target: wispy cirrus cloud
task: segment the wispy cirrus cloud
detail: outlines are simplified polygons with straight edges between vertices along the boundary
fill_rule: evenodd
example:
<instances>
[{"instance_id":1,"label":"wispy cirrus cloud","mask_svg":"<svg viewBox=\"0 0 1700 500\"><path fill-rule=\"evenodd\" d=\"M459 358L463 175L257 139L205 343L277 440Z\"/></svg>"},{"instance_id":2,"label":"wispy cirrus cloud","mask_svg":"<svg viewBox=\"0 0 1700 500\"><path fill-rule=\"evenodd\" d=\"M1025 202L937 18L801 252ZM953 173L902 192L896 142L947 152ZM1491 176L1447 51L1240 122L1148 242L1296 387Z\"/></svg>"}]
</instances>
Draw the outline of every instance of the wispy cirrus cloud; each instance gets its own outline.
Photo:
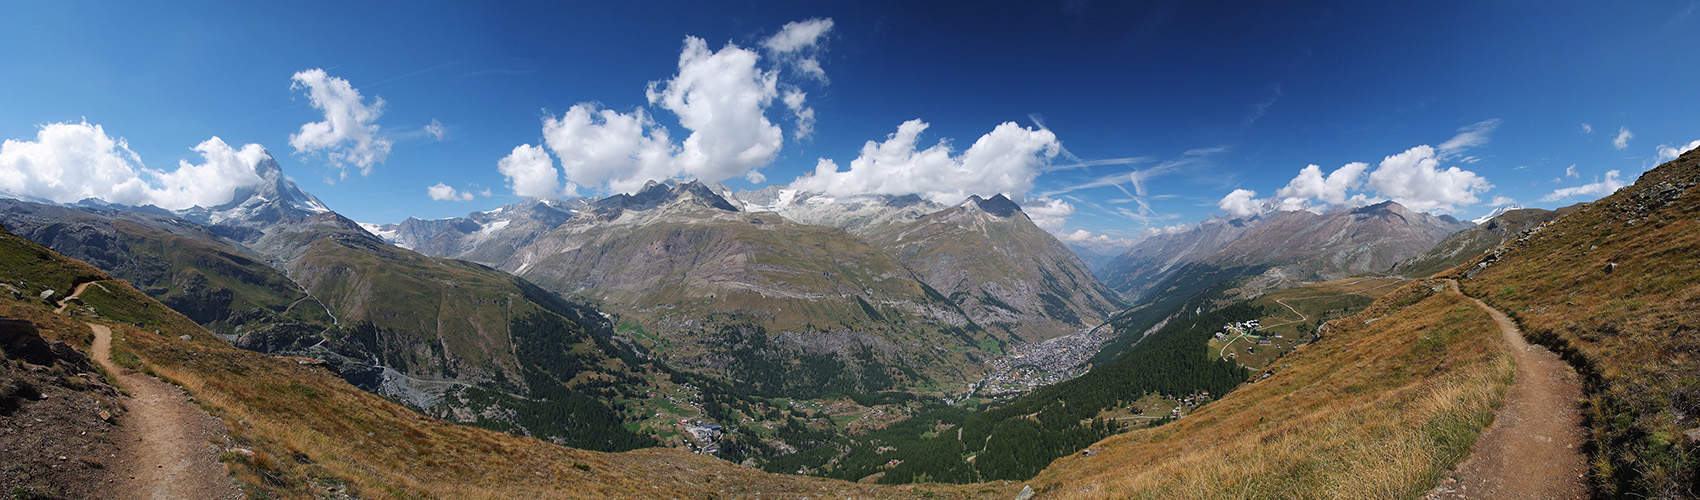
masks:
<instances>
[{"instance_id":1,"label":"wispy cirrus cloud","mask_svg":"<svg viewBox=\"0 0 1700 500\"><path fill-rule=\"evenodd\" d=\"M1450 160L1454 159L1467 150L1487 144L1491 135L1501 123L1501 119L1495 118L1482 121L1460 128L1455 136L1442 143L1436 148L1436 156L1442 160Z\"/></svg>"}]
</instances>

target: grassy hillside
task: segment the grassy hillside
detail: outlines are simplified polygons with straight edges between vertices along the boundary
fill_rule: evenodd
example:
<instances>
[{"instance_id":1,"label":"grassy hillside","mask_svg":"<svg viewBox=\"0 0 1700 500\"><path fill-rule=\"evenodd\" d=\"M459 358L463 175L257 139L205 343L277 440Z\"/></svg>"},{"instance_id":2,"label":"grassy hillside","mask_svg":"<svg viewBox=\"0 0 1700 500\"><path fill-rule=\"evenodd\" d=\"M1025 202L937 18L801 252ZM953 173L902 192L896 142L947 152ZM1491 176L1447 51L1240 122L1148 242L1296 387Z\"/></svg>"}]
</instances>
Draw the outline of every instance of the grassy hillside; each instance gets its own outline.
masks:
<instances>
[{"instance_id":1,"label":"grassy hillside","mask_svg":"<svg viewBox=\"0 0 1700 500\"><path fill-rule=\"evenodd\" d=\"M1056 458L1076 452L1096 441L1126 429L1108 418L1115 412L1150 397L1174 399L1205 393L1225 394L1248 377L1235 363L1213 360L1204 344L1223 322L1250 320L1262 314L1257 308L1243 303L1218 310L1193 313L1192 307L1115 360L1099 366L1079 378L1033 391L1012 400L988 405L982 412L935 405L902 423L873 432L834 439L821 439L821 444L791 456L770 460L768 470L785 471L804 470L814 474L845 479L875 478L884 483L932 482L966 482L1029 478ZM1112 321L1115 329L1146 327Z\"/></svg>"},{"instance_id":2,"label":"grassy hillside","mask_svg":"<svg viewBox=\"0 0 1700 500\"><path fill-rule=\"evenodd\" d=\"M879 487L812 478L769 475L709 458L672 450L653 449L613 454L574 450L541 441L442 422L355 388L322 367L234 348L185 317L95 269L0 230L0 282L42 290L91 281L86 307L71 318L52 314L45 300L0 294L0 315L24 318L39 324L45 336L86 347L93 335L81 321L98 321L114 329L114 357L122 365L158 375L187 389L202 406L228 424L233 440L222 457L254 497L307 498L347 495L363 498L674 498L849 496L861 498L954 498L1015 495L1014 485ZM235 449L252 450L252 459Z\"/></svg>"},{"instance_id":3,"label":"grassy hillside","mask_svg":"<svg viewBox=\"0 0 1700 500\"><path fill-rule=\"evenodd\" d=\"M1591 456L1595 485L1605 497L1693 497L1700 489L1700 365L1700 252L1700 151L1692 151L1644 174L1635 184L1573 211L1454 271L1466 291L1508 312L1531 338L1565 355L1585 378L1588 399L1585 405L1594 445Z\"/></svg>"},{"instance_id":4,"label":"grassy hillside","mask_svg":"<svg viewBox=\"0 0 1700 500\"><path fill-rule=\"evenodd\" d=\"M1435 293L1438 282L1416 282L1382 298L1361 313L1330 323L1323 336L1280 361L1269 376L1227 395L1174 422L1112 437L1091 446L1091 450L1059 459L1029 482L1046 498L1412 498L1432 488L1449 468L1465 457L1509 385L1514 366L1489 316L1457 293Z\"/></svg>"},{"instance_id":5,"label":"grassy hillside","mask_svg":"<svg viewBox=\"0 0 1700 500\"><path fill-rule=\"evenodd\" d=\"M808 397L834 393L874 393L887 390L945 387L952 390L977 373L982 354L997 351L1008 338L999 338L970 321L954 303L922 282L896 260L839 229L798 224L771 213L750 214L691 206L670 206L592 224L571 222L546 236L502 267L547 289L591 302L620 316L622 329L655 355L675 365L743 383L763 396Z\"/></svg>"},{"instance_id":6,"label":"grassy hillside","mask_svg":"<svg viewBox=\"0 0 1700 500\"><path fill-rule=\"evenodd\" d=\"M1331 320L1355 314L1372 304L1374 300L1398 289L1408 280L1395 277L1358 277L1295 287L1262 295L1250 302L1265 312L1256 331L1237 332L1219 328L1226 338L1209 340L1209 349L1216 357L1228 359L1254 370L1261 370L1289 353L1297 346L1312 341L1322 325Z\"/></svg>"},{"instance_id":7,"label":"grassy hillside","mask_svg":"<svg viewBox=\"0 0 1700 500\"><path fill-rule=\"evenodd\" d=\"M288 344L292 339L311 338L334 325L325 308L282 273L258 257L198 226L172 217L38 204L12 200L0 200L0 220L14 233L112 273L212 331L229 336L245 336L238 341L264 351L306 347Z\"/></svg>"}]
</instances>

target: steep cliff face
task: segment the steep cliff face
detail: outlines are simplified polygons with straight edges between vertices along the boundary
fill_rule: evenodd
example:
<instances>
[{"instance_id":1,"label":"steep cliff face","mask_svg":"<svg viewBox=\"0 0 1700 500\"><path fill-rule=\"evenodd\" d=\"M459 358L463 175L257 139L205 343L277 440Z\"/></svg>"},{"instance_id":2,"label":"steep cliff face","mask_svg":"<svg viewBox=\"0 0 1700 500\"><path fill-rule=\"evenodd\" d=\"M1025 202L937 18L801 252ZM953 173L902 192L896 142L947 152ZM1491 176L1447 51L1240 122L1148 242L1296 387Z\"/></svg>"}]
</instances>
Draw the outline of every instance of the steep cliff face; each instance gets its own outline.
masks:
<instances>
[{"instance_id":1,"label":"steep cliff face","mask_svg":"<svg viewBox=\"0 0 1700 500\"><path fill-rule=\"evenodd\" d=\"M867 238L871 243L896 257L932 288L952 299L978 324L1008 331L1024 341L1036 342L1096 326L1121 306L1114 296L1069 249L1032 222L1018 205L1000 194L988 199L973 197L957 206L931 214L911 222L887 224Z\"/></svg>"}]
</instances>

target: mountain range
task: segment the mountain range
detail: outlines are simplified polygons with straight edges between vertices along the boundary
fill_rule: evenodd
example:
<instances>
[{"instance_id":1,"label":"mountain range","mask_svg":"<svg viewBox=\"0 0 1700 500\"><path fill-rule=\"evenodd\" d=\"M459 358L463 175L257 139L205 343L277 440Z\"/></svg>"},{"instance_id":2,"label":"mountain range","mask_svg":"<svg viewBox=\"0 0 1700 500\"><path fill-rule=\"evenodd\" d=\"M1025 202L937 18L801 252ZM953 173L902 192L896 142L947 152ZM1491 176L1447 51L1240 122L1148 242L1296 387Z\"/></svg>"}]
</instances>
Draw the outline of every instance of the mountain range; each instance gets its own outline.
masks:
<instances>
[{"instance_id":1,"label":"mountain range","mask_svg":"<svg viewBox=\"0 0 1700 500\"><path fill-rule=\"evenodd\" d=\"M1096 274L1073 250L1033 222L1016 202L1000 194L943 206L914 196L833 196L770 187L747 192L701 182L655 182L634 193L591 199L531 200L451 219L361 225L329 209L282 174L273 162L262 170L265 182L214 208L159 209L86 203L74 207L0 199L0 222L15 233L103 269L236 347L321 363L350 385L405 404L432 417L594 451L622 451L664 443L770 470L900 482L935 479L958 482L1039 476L1045 481L1098 481L1101 463L1066 460L1045 469L1052 460L1127 429L1104 419L1128 410L1128 404L1195 393L1227 394L1223 412L1248 412L1238 392L1247 371L1227 359L1197 358L1196 345L1224 322L1236 322L1261 313L1241 300L1272 290L1365 274L1460 277L1473 295L1534 303L1520 283L1487 285L1530 251L1514 249L1560 241L1582 252L1614 251L1603 271L1650 257L1585 228L1559 231L1584 215L1641 232L1680 226L1684 174L1661 174L1653 187L1609 198L1613 204L1505 212L1473 224L1418 212L1392 202L1316 213L1276 210L1248 218L1212 218L1185 231L1149 237ZM1013 346L1067 338L1073 349L1104 344L1083 377L996 401L953 399ZM1441 297L1431 282L1404 287L1337 332L1390 345L1414 342L1404 337L1424 318L1474 326L1480 318L1459 316L1457 297ZM145 326L162 319L127 310L111 297L89 298L85 314ZM888 414L890 421L847 433L834 422L847 414L812 410L822 403L855 407L864 417ZM1585 346L1601 339L1603 325L1550 326L1553 340ZM1318 326L1320 351L1350 362L1388 355L1329 339ZM1318 367L1320 353L1285 360L1261 376ZM1483 378L1494 357L1448 357ZM1620 475L1625 491L1659 491L1662 484ZM1680 463L1623 466L1660 467L1644 474L1687 474ZM1451 387L1458 377L1422 375L1414 383ZM1611 453L1646 453L1657 442L1636 441ZM1642 374L1599 376L1623 388ZM1602 363L1619 363L1609 352L1577 351ZM38 292L20 279L15 298ZM1478 337L1448 338L1480 350ZM1331 378L1306 379L1328 391ZM1139 433L1140 444L1167 439ZM1587 246L1567 234L1592 234ZM1649 280L1660 291L1681 285Z\"/></svg>"}]
</instances>

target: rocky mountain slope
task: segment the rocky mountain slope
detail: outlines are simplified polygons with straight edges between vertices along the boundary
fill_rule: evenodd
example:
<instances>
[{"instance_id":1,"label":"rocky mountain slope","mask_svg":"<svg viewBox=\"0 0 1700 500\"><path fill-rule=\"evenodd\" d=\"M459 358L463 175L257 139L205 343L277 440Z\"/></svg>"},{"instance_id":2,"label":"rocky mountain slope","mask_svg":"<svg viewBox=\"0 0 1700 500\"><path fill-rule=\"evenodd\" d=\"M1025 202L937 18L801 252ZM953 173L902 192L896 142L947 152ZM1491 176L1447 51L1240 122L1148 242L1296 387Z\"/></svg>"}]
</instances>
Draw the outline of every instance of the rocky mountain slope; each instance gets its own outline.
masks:
<instances>
[{"instance_id":1,"label":"rocky mountain slope","mask_svg":"<svg viewBox=\"0 0 1700 500\"><path fill-rule=\"evenodd\" d=\"M1538 226L1578 207L1579 205L1552 211L1540 209L1517 209L1501 212L1493 217L1485 219L1470 228L1455 233L1421 254L1400 262L1394 266L1391 273L1411 277L1426 277L1449 269L1467 261L1471 261L1518 236L1521 232Z\"/></svg>"},{"instance_id":2,"label":"rocky mountain slope","mask_svg":"<svg viewBox=\"0 0 1700 500\"><path fill-rule=\"evenodd\" d=\"M1173 288L1173 284L1158 287L1190 265L1206 266L1211 269L1242 269L1262 276L1248 285L1255 291L1281 288L1305 281L1324 281L1367 272L1384 272L1398 262L1418 255L1453 233L1471 227L1470 223L1409 210L1393 201L1374 205L1317 214L1302 210L1273 212L1250 219L1210 219L1183 233L1152 237L1129 250L1102 271L1108 285L1130 297L1149 297L1154 291Z\"/></svg>"},{"instance_id":3,"label":"rocky mountain slope","mask_svg":"<svg viewBox=\"0 0 1700 500\"><path fill-rule=\"evenodd\" d=\"M1017 204L1000 194L986 200L974 195L961 204L908 222L890 222L866 238L914 271L928 285L953 300L976 324L1007 330L1025 342L1037 342L1094 327L1121 307L1113 292L1102 285L1072 251L1034 224Z\"/></svg>"},{"instance_id":4,"label":"rocky mountain slope","mask_svg":"<svg viewBox=\"0 0 1700 500\"><path fill-rule=\"evenodd\" d=\"M95 498L110 478L109 466L121 450L114 438L113 418L123 418L124 410L119 404L120 392L107 381L89 358L58 338L46 338L34 322L9 316L34 316L0 304L0 430L0 446L7 464L0 472L0 488L14 498ZM60 331L50 324L48 335L72 337L71 331Z\"/></svg>"},{"instance_id":5,"label":"rocky mountain slope","mask_svg":"<svg viewBox=\"0 0 1700 500\"><path fill-rule=\"evenodd\" d=\"M1265 220L1263 216L1230 219L1219 217L1208 219L1182 232L1153 235L1143 240L1102 267L1097 274L1103 278L1105 285L1116 291L1131 302L1138 302L1148 295L1151 289L1179 271L1183 266L1212 256Z\"/></svg>"},{"instance_id":6,"label":"rocky mountain slope","mask_svg":"<svg viewBox=\"0 0 1700 500\"><path fill-rule=\"evenodd\" d=\"M491 266L497 265L540 236L558 227L572 217L586 202L582 199L577 198L566 200L528 200L500 207L490 211L472 213L462 218L423 220L411 217L398 224L374 225L362 225L365 229L401 247L432 256L467 260Z\"/></svg>"},{"instance_id":7,"label":"rocky mountain slope","mask_svg":"<svg viewBox=\"0 0 1700 500\"><path fill-rule=\"evenodd\" d=\"M1260 283L1251 285L1267 288L1284 288L1283 283L1302 281L1325 281L1368 272L1385 272L1396 263L1425 251L1446 237L1472 225L1446 216L1437 216L1409 210L1393 201L1374 205L1319 214L1303 211L1278 212L1203 262L1223 268L1241 266L1269 266Z\"/></svg>"},{"instance_id":8,"label":"rocky mountain slope","mask_svg":"<svg viewBox=\"0 0 1700 500\"><path fill-rule=\"evenodd\" d=\"M590 204L570 221L517 252L500 267L556 292L593 300L621 316L621 328L644 339L654 353L671 362L742 382L763 393L871 392L935 382L961 381L975 370L979 351L996 350L1001 342L969 319L956 304L921 282L901 263L840 229L797 223L771 212L741 212L707 186L693 182L679 185L653 184L634 195L615 195Z\"/></svg>"}]
</instances>

